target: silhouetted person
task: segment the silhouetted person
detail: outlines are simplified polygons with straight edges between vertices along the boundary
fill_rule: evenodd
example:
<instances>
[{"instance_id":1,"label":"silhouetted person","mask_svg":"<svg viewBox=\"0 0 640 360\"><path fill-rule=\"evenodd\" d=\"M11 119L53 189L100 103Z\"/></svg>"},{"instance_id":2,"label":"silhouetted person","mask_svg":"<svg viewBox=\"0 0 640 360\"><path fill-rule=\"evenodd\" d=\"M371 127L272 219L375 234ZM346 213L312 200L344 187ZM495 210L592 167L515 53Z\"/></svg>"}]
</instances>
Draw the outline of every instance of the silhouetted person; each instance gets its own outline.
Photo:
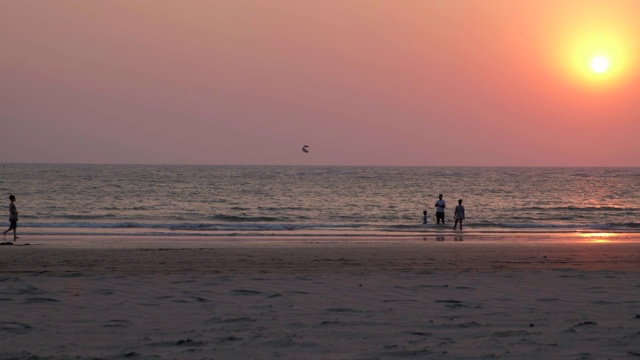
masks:
<instances>
[{"instance_id":1,"label":"silhouetted person","mask_svg":"<svg viewBox=\"0 0 640 360\"><path fill-rule=\"evenodd\" d=\"M427 224L427 211L425 211L427 210L423 211L423 224Z\"/></svg>"},{"instance_id":2,"label":"silhouetted person","mask_svg":"<svg viewBox=\"0 0 640 360\"><path fill-rule=\"evenodd\" d=\"M458 223L459 221L460 225L460 230L462 230L462 226L463 221L465 218L465 210L463 206L462 205L462 199L458 200L459 205L455 206L454 217L455 221L453 229L455 230Z\"/></svg>"},{"instance_id":3,"label":"silhouetted person","mask_svg":"<svg viewBox=\"0 0 640 360\"><path fill-rule=\"evenodd\" d=\"M9 209L10 213L9 219L10 223L10 225L8 229L3 233L3 236L6 240L6 235L9 231L13 230L13 234L14 240L15 242L18 238L16 234L17 229L18 213L17 208L14 203L16 199L14 195L10 195L9 197L10 201Z\"/></svg>"},{"instance_id":4,"label":"silhouetted person","mask_svg":"<svg viewBox=\"0 0 640 360\"><path fill-rule=\"evenodd\" d=\"M440 223L441 220L443 225L445 223L444 212L446 204L444 200L443 199L443 195L439 193L439 200L437 200L435 204L436 210L436 216L437 224L441 224Z\"/></svg>"}]
</instances>

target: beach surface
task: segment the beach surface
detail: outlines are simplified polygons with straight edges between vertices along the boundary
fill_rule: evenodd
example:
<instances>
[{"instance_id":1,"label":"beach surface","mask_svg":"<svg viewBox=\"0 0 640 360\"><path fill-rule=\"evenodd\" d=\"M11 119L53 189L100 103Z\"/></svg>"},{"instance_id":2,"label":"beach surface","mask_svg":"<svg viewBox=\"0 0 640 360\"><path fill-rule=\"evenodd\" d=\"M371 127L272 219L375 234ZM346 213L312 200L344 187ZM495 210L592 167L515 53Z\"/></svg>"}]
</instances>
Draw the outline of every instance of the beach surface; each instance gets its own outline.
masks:
<instances>
[{"instance_id":1,"label":"beach surface","mask_svg":"<svg viewBox=\"0 0 640 360\"><path fill-rule=\"evenodd\" d=\"M242 237L200 238L159 237L29 236L12 245L0 246L0 359L134 358L139 359L473 359L498 358L521 359L640 359L640 234L522 234L464 235L454 233L411 238L271 237L248 238Z\"/></svg>"}]
</instances>

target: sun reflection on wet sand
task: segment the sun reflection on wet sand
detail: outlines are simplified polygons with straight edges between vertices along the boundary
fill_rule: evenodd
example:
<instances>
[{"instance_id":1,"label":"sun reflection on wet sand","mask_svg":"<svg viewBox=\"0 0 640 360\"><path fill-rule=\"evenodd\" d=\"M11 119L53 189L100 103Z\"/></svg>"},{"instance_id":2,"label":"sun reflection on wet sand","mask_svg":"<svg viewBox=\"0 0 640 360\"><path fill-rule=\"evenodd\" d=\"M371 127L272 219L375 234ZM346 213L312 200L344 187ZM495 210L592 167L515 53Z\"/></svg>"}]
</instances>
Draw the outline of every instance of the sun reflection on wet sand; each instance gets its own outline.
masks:
<instances>
[{"instance_id":1,"label":"sun reflection on wet sand","mask_svg":"<svg viewBox=\"0 0 640 360\"><path fill-rule=\"evenodd\" d=\"M595 243L609 243L615 241L615 237L619 235L616 233L602 232L598 232L600 233L580 233L579 236L586 239L585 240L585 241Z\"/></svg>"}]
</instances>

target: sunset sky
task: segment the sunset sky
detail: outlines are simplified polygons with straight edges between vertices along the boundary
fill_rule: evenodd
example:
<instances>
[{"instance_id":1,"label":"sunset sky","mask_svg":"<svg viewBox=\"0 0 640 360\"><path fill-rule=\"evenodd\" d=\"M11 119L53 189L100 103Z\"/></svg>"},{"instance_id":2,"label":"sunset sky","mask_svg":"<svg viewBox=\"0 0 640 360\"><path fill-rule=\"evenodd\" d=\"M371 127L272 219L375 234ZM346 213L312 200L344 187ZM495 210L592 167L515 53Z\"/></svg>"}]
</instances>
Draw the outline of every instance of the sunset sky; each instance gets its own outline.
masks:
<instances>
[{"instance_id":1,"label":"sunset sky","mask_svg":"<svg viewBox=\"0 0 640 360\"><path fill-rule=\"evenodd\" d=\"M218 164L582 166L640 166L640 1L488 0L398 0L255 0L61 1L2 0L0 10L0 162ZM302 145L309 145L309 153L301 152Z\"/></svg>"}]
</instances>

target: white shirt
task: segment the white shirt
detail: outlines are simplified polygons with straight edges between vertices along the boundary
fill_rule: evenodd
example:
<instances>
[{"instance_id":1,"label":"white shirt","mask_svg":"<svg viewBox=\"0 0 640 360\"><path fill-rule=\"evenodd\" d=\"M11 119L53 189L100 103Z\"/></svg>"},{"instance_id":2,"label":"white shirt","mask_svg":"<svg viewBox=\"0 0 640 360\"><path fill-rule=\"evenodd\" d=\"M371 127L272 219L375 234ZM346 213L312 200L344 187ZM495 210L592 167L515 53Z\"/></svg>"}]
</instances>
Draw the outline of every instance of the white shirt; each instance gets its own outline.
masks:
<instances>
[{"instance_id":1,"label":"white shirt","mask_svg":"<svg viewBox=\"0 0 640 360\"><path fill-rule=\"evenodd\" d=\"M445 204L446 204L444 200L440 199L436 202L437 207L436 210L437 213L443 213L445 208Z\"/></svg>"}]
</instances>

